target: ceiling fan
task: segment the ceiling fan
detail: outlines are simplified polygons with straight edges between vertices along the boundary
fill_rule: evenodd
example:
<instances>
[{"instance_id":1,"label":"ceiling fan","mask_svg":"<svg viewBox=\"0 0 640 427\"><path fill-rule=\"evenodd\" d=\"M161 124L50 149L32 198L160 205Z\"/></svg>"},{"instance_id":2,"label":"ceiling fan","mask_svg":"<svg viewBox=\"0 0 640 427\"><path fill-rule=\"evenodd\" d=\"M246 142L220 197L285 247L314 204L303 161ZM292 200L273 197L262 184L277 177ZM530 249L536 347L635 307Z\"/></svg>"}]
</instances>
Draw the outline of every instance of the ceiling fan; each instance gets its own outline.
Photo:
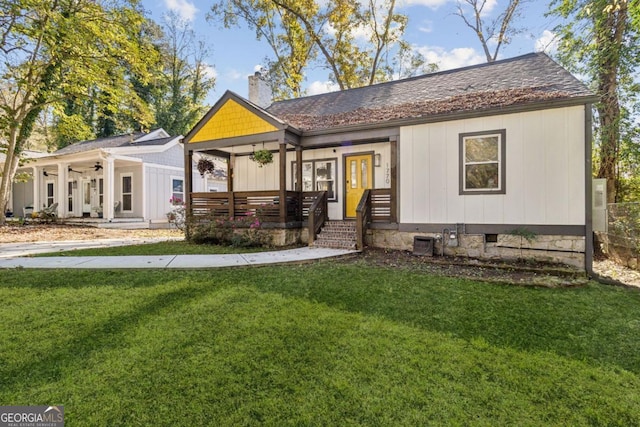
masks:
<instances>
[{"instance_id":1,"label":"ceiling fan","mask_svg":"<svg viewBox=\"0 0 640 427\"><path fill-rule=\"evenodd\" d=\"M68 170L68 172L82 173L81 171L73 170L69 165Z\"/></svg>"},{"instance_id":2,"label":"ceiling fan","mask_svg":"<svg viewBox=\"0 0 640 427\"><path fill-rule=\"evenodd\" d=\"M94 169L96 172L104 168L103 167L100 163L101 162L96 162L95 166L94 164Z\"/></svg>"}]
</instances>

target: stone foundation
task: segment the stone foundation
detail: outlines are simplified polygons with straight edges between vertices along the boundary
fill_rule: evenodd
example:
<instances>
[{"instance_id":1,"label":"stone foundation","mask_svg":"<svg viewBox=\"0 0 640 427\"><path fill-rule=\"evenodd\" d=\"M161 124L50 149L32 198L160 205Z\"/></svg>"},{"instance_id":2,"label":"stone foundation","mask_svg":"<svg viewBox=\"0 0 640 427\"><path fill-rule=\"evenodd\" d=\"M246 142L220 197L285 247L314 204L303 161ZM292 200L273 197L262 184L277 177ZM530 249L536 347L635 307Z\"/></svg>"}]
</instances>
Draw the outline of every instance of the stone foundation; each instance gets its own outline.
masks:
<instances>
[{"instance_id":1,"label":"stone foundation","mask_svg":"<svg viewBox=\"0 0 640 427\"><path fill-rule=\"evenodd\" d=\"M272 241L272 245L277 246L289 246L296 245L304 241L302 237L307 236L308 241L308 233L306 229L263 229L263 231L268 231L271 236Z\"/></svg>"},{"instance_id":2,"label":"stone foundation","mask_svg":"<svg viewBox=\"0 0 640 427\"><path fill-rule=\"evenodd\" d=\"M582 269L585 268L585 238L581 236L569 236L541 235L537 236L530 241L523 237L506 234L499 234L496 242L491 243L485 242L485 235L460 234L457 246L444 245L444 254L450 256L458 256L483 259L499 259L510 260L525 259L546 262L564 264ZM388 230L368 229L365 238L366 244L373 247L413 251L414 236L430 237L434 239L434 256L441 255L443 249L442 240L436 238L437 233L423 233L401 232L394 230Z\"/></svg>"}]
</instances>

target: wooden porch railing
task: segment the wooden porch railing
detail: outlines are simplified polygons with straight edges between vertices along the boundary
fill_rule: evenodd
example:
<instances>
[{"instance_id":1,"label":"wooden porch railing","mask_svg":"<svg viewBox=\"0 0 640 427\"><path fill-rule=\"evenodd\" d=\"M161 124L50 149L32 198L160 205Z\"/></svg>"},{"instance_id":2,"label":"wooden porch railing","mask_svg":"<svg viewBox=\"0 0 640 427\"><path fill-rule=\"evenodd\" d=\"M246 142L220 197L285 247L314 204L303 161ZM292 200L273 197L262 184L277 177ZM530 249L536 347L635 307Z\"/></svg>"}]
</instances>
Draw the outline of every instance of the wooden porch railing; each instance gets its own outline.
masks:
<instances>
[{"instance_id":1,"label":"wooden porch railing","mask_svg":"<svg viewBox=\"0 0 640 427\"><path fill-rule=\"evenodd\" d=\"M263 222L283 224L302 221L307 217L309 232L309 243L313 243L328 217L327 192L298 192L290 191L286 192L286 202L285 217L280 216L280 192L275 191L225 192L203 192L190 194L191 214L195 217L203 218L208 216L233 217L253 215L259 216ZM390 189L371 189L365 191L357 207L356 214L357 248L361 250L364 246L364 237L366 230L371 223L382 222L390 223L396 221Z\"/></svg>"},{"instance_id":2,"label":"wooden porch railing","mask_svg":"<svg viewBox=\"0 0 640 427\"><path fill-rule=\"evenodd\" d=\"M363 195L356 209L356 248L361 251L364 247L364 237L369 224L373 222L395 222L395 214L392 207L391 189L370 189L364 191Z\"/></svg>"},{"instance_id":3,"label":"wooden porch railing","mask_svg":"<svg viewBox=\"0 0 640 427\"><path fill-rule=\"evenodd\" d=\"M302 198L300 193L291 191L286 192L286 205L285 216L281 218L280 209L280 194L278 190L270 191L226 192L202 192L190 194L191 213L195 218L208 216L221 217L233 217L255 215L259 216L262 221L268 223L284 223L298 221L302 221L302 211L301 206Z\"/></svg>"},{"instance_id":4,"label":"wooden porch railing","mask_svg":"<svg viewBox=\"0 0 640 427\"><path fill-rule=\"evenodd\" d=\"M327 192L315 192L314 202L308 207L308 220L309 246L315 241L317 236L328 217L328 201Z\"/></svg>"}]
</instances>

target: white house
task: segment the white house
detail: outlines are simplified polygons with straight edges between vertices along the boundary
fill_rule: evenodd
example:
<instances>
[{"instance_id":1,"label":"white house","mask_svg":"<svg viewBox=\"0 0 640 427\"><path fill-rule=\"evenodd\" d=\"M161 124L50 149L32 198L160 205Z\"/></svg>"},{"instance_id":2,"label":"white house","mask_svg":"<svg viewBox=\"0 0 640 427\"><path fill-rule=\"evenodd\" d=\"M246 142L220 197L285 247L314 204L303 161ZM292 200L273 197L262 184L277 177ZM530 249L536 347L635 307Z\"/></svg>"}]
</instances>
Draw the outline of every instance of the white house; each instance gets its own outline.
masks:
<instances>
[{"instance_id":1,"label":"white house","mask_svg":"<svg viewBox=\"0 0 640 427\"><path fill-rule=\"evenodd\" d=\"M170 136L161 128L148 133L137 133L104 138L76 143L49 154L31 158L18 172L29 179L14 183L10 203L15 217L27 215L32 211L39 211L57 202L58 218L102 218L106 221L121 220L163 222L174 204L181 203L185 200L184 154L180 136ZM202 177L195 171L192 181L199 191L217 191L226 190L226 165L217 159L217 177L209 174Z\"/></svg>"},{"instance_id":2,"label":"white house","mask_svg":"<svg viewBox=\"0 0 640 427\"><path fill-rule=\"evenodd\" d=\"M202 153L228 158L231 171L227 195L199 193L195 184L187 182L188 208L197 215L212 211L235 215L258 209L273 226L282 231L282 243L320 239L326 218L355 223L355 244L410 250L416 241L433 239L435 252L485 258L525 257L582 265L591 263L591 105L597 98L574 77L542 52L510 59L349 90L269 103L250 93L251 102L228 91L183 140L186 159ZM260 168L251 159L254 151L263 149L274 152L273 163Z\"/></svg>"}]
</instances>

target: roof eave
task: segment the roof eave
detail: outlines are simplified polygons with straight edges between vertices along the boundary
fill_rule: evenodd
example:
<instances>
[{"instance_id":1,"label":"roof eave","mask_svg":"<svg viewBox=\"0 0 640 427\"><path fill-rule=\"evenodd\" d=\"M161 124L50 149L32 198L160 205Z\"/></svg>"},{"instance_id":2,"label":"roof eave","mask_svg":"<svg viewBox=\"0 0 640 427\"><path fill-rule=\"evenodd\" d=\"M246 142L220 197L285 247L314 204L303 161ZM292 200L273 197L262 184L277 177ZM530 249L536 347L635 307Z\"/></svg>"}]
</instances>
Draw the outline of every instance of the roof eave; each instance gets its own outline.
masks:
<instances>
[{"instance_id":1,"label":"roof eave","mask_svg":"<svg viewBox=\"0 0 640 427\"><path fill-rule=\"evenodd\" d=\"M234 92L227 90L200 120L183 138L186 144L191 144L191 141L206 124L220 109L227 101L231 99L240 104L275 127L279 131L287 131L298 135L302 134L299 130L289 124L285 121L271 113L266 109L260 107L248 100L238 95Z\"/></svg>"},{"instance_id":2,"label":"roof eave","mask_svg":"<svg viewBox=\"0 0 640 427\"><path fill-rule=\"evenodd\" d=\"M511 114L555 108L570 107L574 106L592 104L598 101L598 97L593 95L588 96L582 96L559 100L538 101L503 107L494 107L490 108L437 114L425 117L416 117L383 121L375 123L367 123L348 125L322 129L302 131L300 136L307 137L357 131L382 128L408 126L465 119L471 118L484 117L499 114Z\"/></svg>"}]
</instances>

